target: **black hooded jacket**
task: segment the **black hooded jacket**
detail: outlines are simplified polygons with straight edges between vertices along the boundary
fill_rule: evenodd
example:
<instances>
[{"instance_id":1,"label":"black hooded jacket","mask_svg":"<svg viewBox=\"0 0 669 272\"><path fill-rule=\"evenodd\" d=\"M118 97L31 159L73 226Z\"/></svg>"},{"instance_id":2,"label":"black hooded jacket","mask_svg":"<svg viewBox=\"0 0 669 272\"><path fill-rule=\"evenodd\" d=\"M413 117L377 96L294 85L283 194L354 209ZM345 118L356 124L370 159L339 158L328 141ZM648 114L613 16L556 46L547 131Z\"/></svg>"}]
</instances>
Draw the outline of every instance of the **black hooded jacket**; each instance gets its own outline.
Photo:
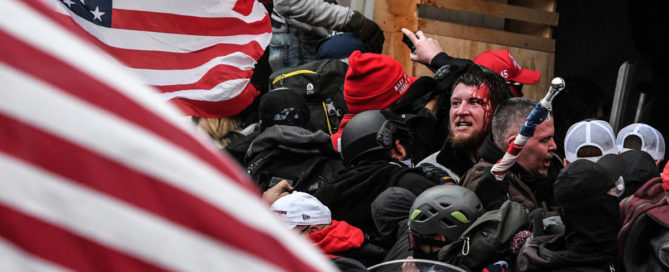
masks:
<instances>
[{"instance_id":1,"label":"black hooded jacket","mask_svg":"<svg viewBox=\"0 0 669 272\"><path fill-rule=\"evenodd\" d=\"M321 131L314 132L295 126L274 125L265 130L255 138L249 147L245 159L245 165L247 165L247 172L263 191L270 187L270 182L273 178L286 179L292 181L293 189L313 194L325 184L333 181L337 171L343 168L343 164L338 153L332 147L329 135Z\"/></svg>"},{"instance_id":2,"label":"black hooded jacket","mask_svg":"<svg viewBox=\"0 0 669 272\"><path fill-rule=\"evenodd\" d=\"M536 236L529 239L522 248L516 260L517 262L516 270L524 272L527 271L533 271L574 272L578 271L585 272L610 272L612 265L612 258L599 254L581 253L573 251L567 250L564 240L564 236L560 235L548 235L546 236Z\"/></svg>"},{"instance_id":3,"label":"black hooded jacket","mask_svg":"<svg viewBox=\"0 0 669 272\"><path fill-rule=\"evenodd\" d=\"M333 219L345 221L361 229L366 233L373 234L378 233L373 220L371 210L371 204L378 195L389 187L399 187L404 188L416 195L437 184L420 174L420 170L401 166L387 161L361 161L356 165L345 169L339 172L335 181L327 184L315 195L322 203L330 208Z\"/></svg>"},{"instance_id":4,"label":"black hooded jacket","mask_svg":"<svg viewBox=\"0 0 669 272\"><path fill-rule=\"evenodd\" d=\"M617 235L621 225L621 221L618 209L618 198L608 195L599 195L580 201L578 205L562 207L561 217L565 225L565 234L556 236L536 236L528 240L521 250L517 259L519 271L611 271L615 264L615 257L617 253Z\"/></svg>"}]
</instances>

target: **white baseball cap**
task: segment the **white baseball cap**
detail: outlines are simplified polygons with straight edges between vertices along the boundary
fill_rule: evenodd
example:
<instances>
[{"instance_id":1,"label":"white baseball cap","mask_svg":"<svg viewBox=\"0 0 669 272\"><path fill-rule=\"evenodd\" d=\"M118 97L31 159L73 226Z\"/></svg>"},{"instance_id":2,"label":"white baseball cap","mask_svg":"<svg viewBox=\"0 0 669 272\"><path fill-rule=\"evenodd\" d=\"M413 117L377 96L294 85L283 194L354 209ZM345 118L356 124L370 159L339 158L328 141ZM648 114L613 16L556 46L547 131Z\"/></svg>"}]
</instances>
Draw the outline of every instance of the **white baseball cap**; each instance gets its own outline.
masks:
<instances>
[{"instance_id":1,"label":"white baseball cap","mask_svg":"<svg viewBox=\"0 0 669 272\"><path fill-rule=\"evenodd\" d=\"M301 192L293 192L293 193L280 198L273 203L271 207L272 211L280 216L282 220L288 224L291 229L299 225L305 226L308 225L312 225L331 224L331 211L317 199L309 194Z\"/></svg>"},{"instance_id":2,"label":"white baseball cap","mask_svg":"<svg viewBox=\"0 0 669 272\"><path fill-rule=\"evenodd\" d=\"M619 152L622 152L630 150L630 148L625 148L624 143L626 138L632 135L639 137L641 140L641 151L647 152L655 160L660 160L664 158L665 146L664 138L660 132L654 128L646 124L640 123L634 123L625 127L619 131L616 141L616 145Z\"/></svg>"},{"instance_id":3,"label":"white baseball cap","mask_svg":"<svg viewBox=\"0 0 669 272\"><path fill-rule=\"evenodd\" d=\"M567 162L573 162L578 159L577 154L579 149L585 146L592 146L597 148L602 152L602 156L608 154L617 154L616 141L615 134L612 128L608 122L600 120L585 120L574 124L568 129L564 142L565 155ZM597 158L591 158L596 160Z\"/></svg>"}]
</instances>

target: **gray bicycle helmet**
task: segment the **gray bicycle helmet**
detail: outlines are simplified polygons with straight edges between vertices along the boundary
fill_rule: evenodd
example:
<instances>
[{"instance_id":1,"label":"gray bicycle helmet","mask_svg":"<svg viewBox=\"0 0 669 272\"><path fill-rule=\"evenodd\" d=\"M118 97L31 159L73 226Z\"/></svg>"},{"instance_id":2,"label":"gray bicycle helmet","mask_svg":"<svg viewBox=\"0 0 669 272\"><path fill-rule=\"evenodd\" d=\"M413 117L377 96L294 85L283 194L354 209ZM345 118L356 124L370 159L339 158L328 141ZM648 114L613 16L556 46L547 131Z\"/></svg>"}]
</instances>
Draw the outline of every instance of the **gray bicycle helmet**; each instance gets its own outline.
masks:
<instances>
[{"instance_id":1,"label":"gray bicycle helmet","mask_svg":"<svg viewBox=\"0 0 669 272\"><path fill-rule=\"evenodd\" d=\"M422 236L436 234L442 234L450 241L456 241L460 236L477 218L483 214L483 207L478 197L470 190L464 187L456 185L439 185L426 190L415 199L411 208L410 217L408 223L411 232Z\"/></svg>"}]
</instances>

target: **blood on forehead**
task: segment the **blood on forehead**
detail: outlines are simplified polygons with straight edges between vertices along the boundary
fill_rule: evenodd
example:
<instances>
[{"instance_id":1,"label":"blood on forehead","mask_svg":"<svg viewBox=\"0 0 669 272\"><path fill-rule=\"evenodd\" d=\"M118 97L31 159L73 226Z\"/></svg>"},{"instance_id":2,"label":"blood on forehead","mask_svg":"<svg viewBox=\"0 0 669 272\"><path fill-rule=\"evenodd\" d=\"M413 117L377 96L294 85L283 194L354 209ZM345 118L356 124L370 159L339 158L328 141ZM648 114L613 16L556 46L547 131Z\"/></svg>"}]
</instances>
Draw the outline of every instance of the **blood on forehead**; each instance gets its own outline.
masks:
<instances>
[{"instance_id":1,"label":"blood on forehead","mask_svg":"<svg viewBox=\"0 0 669 272\"><path fill-rule=\"evenodd\" d=\"M492 106L490 100L490 90L487 85L482 83L478 88L473 88L471 96L476 98L481 99L481 106L484 111L483 122L486 128L486 130L490 128L492 123L492 119L493 111Z\"/></svg>"},{"instance_id":2,"label":"blood on forehead","mask_svg":"<svg viewBox=\"0 0 669 272\"><path fill-rule=\"evenodd\" d=\"M487 85L486 85L482 83L478 88L476 88L472 89L472 96L480 99L488 101L489 99L490 90Z\"/></svg>"}]
</instances>

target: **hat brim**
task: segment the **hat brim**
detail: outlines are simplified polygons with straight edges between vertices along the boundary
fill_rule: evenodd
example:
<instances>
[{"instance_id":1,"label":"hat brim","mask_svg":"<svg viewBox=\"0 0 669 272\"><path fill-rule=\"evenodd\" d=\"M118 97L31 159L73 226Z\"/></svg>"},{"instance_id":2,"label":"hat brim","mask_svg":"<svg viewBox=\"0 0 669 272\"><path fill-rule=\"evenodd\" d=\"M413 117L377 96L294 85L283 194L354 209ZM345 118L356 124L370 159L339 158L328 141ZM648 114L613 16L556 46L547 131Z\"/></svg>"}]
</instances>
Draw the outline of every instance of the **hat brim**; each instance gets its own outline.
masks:
<instances>
[{"instance_id":1,"label":"hat brim","mask_svg":"<svg viewBox=\"0 0 669 272\"><path fill-rule=\"evenodd\" d=\"M416 100L425 95L432 92L436 89L437 85L437 81L430 77L423 77L419 78L415 77L409 77L409 86L405 94L397 100L394 103L391 108L392 112L402 113L409 112L413 110L412 106Z\"/></svg>"},{"instance_id":2,"label":"hat brim","mask_svg":"<svg viewBox=\"0 0 669 272\"><path fill-rule=\"evenodd\" d=\"M513 78L509 78L509 80L524 84L534 84L538 82L540 78L540 72L533 70L525 69L521 69L519 73Z\"/></svg>"}]
</instances>

